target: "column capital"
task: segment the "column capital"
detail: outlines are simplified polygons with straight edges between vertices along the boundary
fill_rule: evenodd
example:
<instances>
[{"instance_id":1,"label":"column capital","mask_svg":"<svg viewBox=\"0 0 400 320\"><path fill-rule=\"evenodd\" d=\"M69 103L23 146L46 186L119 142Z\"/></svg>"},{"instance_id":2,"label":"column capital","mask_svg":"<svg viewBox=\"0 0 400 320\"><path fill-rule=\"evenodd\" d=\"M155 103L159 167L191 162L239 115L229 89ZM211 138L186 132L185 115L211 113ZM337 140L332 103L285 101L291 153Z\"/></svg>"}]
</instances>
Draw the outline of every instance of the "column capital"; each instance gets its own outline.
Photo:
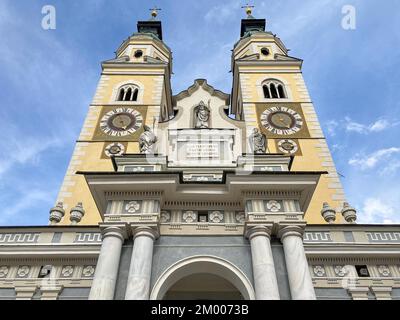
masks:
<instances>
[{"instance_id":1,"label":"column capital","mask_svg":"<svg viewBox=\"0 0 400 320\"><path fill-rule=\"evenodd\" d=\"M273 224L265 224L261 225L251 226L247 226L247 229L244 236L250 240L255 237L260 236L266 237L270 239L271 237L272 230Z\"/></svg>"},{"instance_id":2,"label":"column capital","mask_svg":"<svg viewBox=\"0 0 400 320\"><path fill-rule=\"evenodd\" d=\"M131 230L133 235L134 240L135 239L138 237L145 236L149 237L154 241L158 239L160 235L158 228L154 226L146 226L130 225Z\"/></svg>"},{"instance_id":3,"label":"column capital","mask_svg":"<svg viewBox=\"0 0 400 320\"><path fill-rule=\"evenodd\" d=\"M103 239L110 236L120 238L122 241L128 238L128 232L127 225L125 224L112 224L103 223L99 224L102 236L102 240Z\"/></svg>"},{"instance_id":4,"label":"column capital","mask_svg":"<svg viewBox=\"0 0 400 320\"><path fill-rule=\"evenodd\" d=\"M287 225L279 225L278 234L278 238L280 238L281 242L283 241L285 237L289 236L293 236L300 237L302 240L305 229L306 224L298 224L294 225L291 224Z\"/></svg>"}]
</instances>

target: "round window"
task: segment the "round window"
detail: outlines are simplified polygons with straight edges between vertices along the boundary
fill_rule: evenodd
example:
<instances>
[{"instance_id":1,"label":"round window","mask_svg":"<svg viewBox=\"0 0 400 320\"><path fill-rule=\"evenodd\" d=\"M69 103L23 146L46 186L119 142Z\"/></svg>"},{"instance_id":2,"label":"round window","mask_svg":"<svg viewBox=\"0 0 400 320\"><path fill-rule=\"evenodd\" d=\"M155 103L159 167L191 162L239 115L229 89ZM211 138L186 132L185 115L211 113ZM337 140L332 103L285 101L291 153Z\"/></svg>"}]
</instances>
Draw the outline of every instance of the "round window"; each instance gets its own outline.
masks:
<instances>
[{"instance_id":1,"label":"round window","mask_svg":"<svg viewBox=\"0 0 400 320\"><path fill-rule=\"evenodd\" d=\"M135 58L139 58L143 56L143 51L141 50L137 50L136 52L135 50L134 56Z\"/></svg>"},{"instance_id":2,"label":"round window","mask_svg":"<svg viewBox=\"0 0 400 320\"><path fill-rule=\"evenodd\" d=\"M270 54L270 50L267 48L262 48L261 51L262 54L266 56L268 56Z\"/></svg>"}]
</instances>

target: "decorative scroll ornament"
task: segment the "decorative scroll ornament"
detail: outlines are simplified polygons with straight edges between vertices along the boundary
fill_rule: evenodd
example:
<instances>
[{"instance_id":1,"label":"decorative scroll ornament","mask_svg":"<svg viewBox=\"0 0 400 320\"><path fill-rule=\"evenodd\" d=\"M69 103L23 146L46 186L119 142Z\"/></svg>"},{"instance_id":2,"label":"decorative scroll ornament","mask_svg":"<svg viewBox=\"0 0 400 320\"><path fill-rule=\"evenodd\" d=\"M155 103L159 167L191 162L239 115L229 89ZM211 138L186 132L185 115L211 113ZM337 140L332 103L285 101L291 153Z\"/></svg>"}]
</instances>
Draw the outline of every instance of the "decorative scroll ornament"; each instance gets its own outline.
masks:
<instances>
[{"instance_id":1,"label":"decorative scroll ornament","mask_svg":"<svg viewBox=\"0 0 400 320\"><path fill-rule=\"evenodd\" d=\"M346 276L349 272L346 266L340 265L338 265L334 267L334 271L337 276L342 277Z\"/></svg>"},{"instance_id":2,"label":"decorative scroll ornament","mask_svg":"<svg viewBox=\"0 0 400 320\"><path fill-rule=\"evenodd\" d=\"M9 271L9 267L7 266L0 266L0 278L4 278L8 275Z\"/></svg>"},{"instance_id":3,"label":"decorative scroll ornament","mask_svg":"<svg viewBox=\"0 0 400 320\"><path fill-rule=\"evenodd\" d=\"M95 267L93 266L86 266L83 268L82 275L85 277L90 277L94 275L95 271Z\"/></svg>"},{"instance_id":4,"label":"decorative scroll ornament","mask_svg":"<svg viewBox=\"0 0 400 320\"><path fill-rule=\"evenodd\" d=\"M223 215L220 211L213 211L210 215L210 221L214 223L218 223L222 222L224 216Z\"/></svg>"},{"instance_id":5,"label":"decorative scroll ornament","mask_svg":"<svg viewBox=\"0 0 400 320\"><path fill-rule=\"evenodd\" d=\"M282 206L281 205L278 201L274 200L269 200L271 201L268 201L267 205L267 209L271 211L272 212L278 212L280 211Z\"/></svg>"},{"instance_id":6,"label":"decorative scroll ornament","mask_svg":"<svg viewBox=\"0 0 400 320\"><path fill-rule=\"evenodd\" d=\"M139 202L137 201L130 201L130 202L126 204L125 208L127 212L131 213L135 213L139 211L141 206Z\"/></svg>"},{"instance_id":7,"label":"decorative scroll ornament","mask_svg":"<svg viewBox=\"0 0 400 320\"><path fill-rule=\"evenodd\" d=\"M154 153L154 149L155 145L158 140L154 133L152 132L151 128L145 125L144 128L144 132L140 135L139 140L140 152L144 154L150 154Z\"/></svg>"},{"instance_id":8,"label":"decorative scroll ornament","mask_svg":"<svg viewBox=\"0 0 400 320\"><path fill-rule=\"evenodd\" d=\"M74 267L72 266L65 266L62 268L61 275L64 277L71 277L74 271Z\"/></svg>"},{"instance_id":9,"label":"decorative scroll ornament","mask_svg":"<svg viewBox=\"0 0 400 320\"><path fill-rule=\"evenodd\" d=\"M262 133L256 128L254 128L252 133L249 138L250 148L251 146L251 151L255 154L264 154L266 153L267 143L266 135Z\"/></svg>"},{"instance_id":10,"label":"decorative scroll ornament","mask_svg":"<svg viewBox=\"0 0 400 320\"><path fill-rule=\"evenodd\" d=\"M391 273L389 267L386 265L379 265L378 267L378 271L381 276L386 277L391 276Z\"/></svg>"},{"instance_id":11,"label":"decorative scroll ornament","mask_svg":"<svg viewBox=\"0 0 400 320\"><path fill-rule=\"evenodd\" d=\"M237 213L236 213L235 217L236 221L240 223L244 223L245 221L245 213L243 212L239 212Z\"/></svg>"},{"instance_id":12,"label":"decorative scroll ornament","mask_svg":"<svg viewBox=\"0 0 400 320\"><path fill-rule=\"evenodd\" d=\"M196 219L196 213L192 211L185 211L183 215L183 220L187 223L191 223L195 221Z\"/></svg>"},{"instance_id":13,"label":"decorative scroll ornament","mask_svg":"<svg viewBox=\"0 0 400 320\"><path fill-rule=\"evenodd\" d=\"M27 277L30 271L30 267L28 266L20 266L17 271L17 275L19 278L23 278Z\"/></svg>"},{"instance_id":14,"label":"decorative scroll ornament","mask_svg":"<svg viewBox=\"0 0 400 320\"><path fill-rule=\"evenodd\" d=\"M320 265L317 265L313 267L313 271L316 276L318 277L322 277L326 276L326 272L324 267Z\"/></svg>"},{"instance_id":15,"label":"decorative scroll ornament","mask_svg":"<svg viewBox=\"0 0 400 320\"><path fill-rule=\"evenodd\" d=\"M171 214L167 211L162 211L160 215L160 222L162 223L166 223L170 222L171 218Z\"/></svg>"},{"instance_id":16,"label":"decorative scroll ornament","mask_svg":"<svg viewBox=\"0 0 400 320\"><path fill-rule=\"evenodd\" d=\"M194 109L195 121L195 128L209 128L210 110L209 105L208 108L202 100ZM210 104L210 100L209 103L207 104Z\"/></svg>"}]
</instances>

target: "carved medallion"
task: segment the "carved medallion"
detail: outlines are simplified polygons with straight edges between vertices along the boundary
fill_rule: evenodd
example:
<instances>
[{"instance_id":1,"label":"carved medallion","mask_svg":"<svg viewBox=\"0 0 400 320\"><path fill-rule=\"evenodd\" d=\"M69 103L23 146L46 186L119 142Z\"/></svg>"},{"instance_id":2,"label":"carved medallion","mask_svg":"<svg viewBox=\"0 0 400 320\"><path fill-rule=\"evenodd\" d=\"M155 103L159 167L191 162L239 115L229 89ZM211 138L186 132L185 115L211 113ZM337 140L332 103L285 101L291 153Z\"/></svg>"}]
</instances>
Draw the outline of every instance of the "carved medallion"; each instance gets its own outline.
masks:
<instances>
[{"instance_id":1,"label":"carved medallion","mask_svg":"<svg viewBox=\"0 0 400 320\"><path fill-rule=\"evenodd\" d=\"M17 271L17 277L20 278L24 278L28 277L30 270L30 266L20 266Z\"/></svg>"},{"instance_id":2,"label":"carved medallion","mask_svg":"<svg viewBox=\"0 0 400 320\"><path fill-rule=\"evenodd\" d=\"M210 221L214 223L218 223L222 222L224 217L223 213L220 212L222 211L212 211L214 212L210 213Z\"/></svg>"},{"instance_id":3,"label":"carved medallion","mask_svg":"<svg viewBox=\"0 0 400 320\"><path fill-rule=\"evenodd\" d=\"M136 213L140 211L141 206L140 202L136 201L129 201L125 206L125 208L126 212L131 213Z\"/></svg>"},{"instance_id":4,"label":"carved medallion","mask_svg":"<svg viewBox=\"0 0 400 320\"><path fill-rule=\"evenodd\" d=\"M166 223L170 222L171 218L171 216L170 212L166 211L161 211L160 218L160 222L162 223Z\"/></svg>"},{"instance_id":5,"label":"carved medallion","mask_svg":"<svg viewBox=\"0 0 400 320\"><path fill-rule=\"evenodd\" d=\"M378 271L380 275L384 277L388 277L391 276L391 272L389 267L386 265L380 265L376 268L378 268Z\"/></svg>"},{"instance_id":6,"label":"carved medallion","mask_svg":"<svg viewBox=\"0 0 400 320\"><path fill-rule=\"evenodd\" d=\"M237 212L235 216L236 221L239 223L244 223L245 221L245 213L243 212Z\"/></svg>"},{"instance_id":7,"label":"carved medallion","mask_svg":"<svg viewBox=\"0 0 400 320\"><path fill-rule=\"evenodd\" d=\"M74 267L70 265L68 266L64 266L61 271L61 276L66 278L71 277L74 271Z\"/></svg>"},{"instance_id":8,"label":"carved medallion","mask_svg":"<svg viewBox=\"0 0 400 320\"><path fill-rule=\"evenodd\" d=\"M267 206L266 204L268 210L272 212L278 212L280 211L282 207L280 203L278 201L274 200L271 200L267 202Z\"/></svg>"},{"instance_id":9,"label":"carved medallion","mask_svg":"<svg viewBox=\"0 0 400 320\"><path fill-rule=\"evenodd\" d=\"M83 268L82 275L84 277L92 277L94 275L95 271L95 267L90 265L91 266L86 266Z\"/></svg>"},{"instance_id":10,"label":"carved medallion","mask_svg":"<svg viewBox=\"0 0 400 320\"><path fill-rule=\"evenodd\" d=\"M320 265L315 265L317 266L313 266L313 271L314 275L318 277L322 277L326 276L326 272L324 266Z\"/></svg>"},{"instance_id":11,"label":"carved medallion","mask_svg":"<svg viewBox=\"0 0 400 320\"><path fill-rule=\"evenodd\" d=\"M349 271L346 266L340 265L336 265L338 266L334 266L334 271L337 276L342 277L346 276L349 272Z\"/></svg>"},{"instance_id":12,"label":"carved medallion","mask_svg":"<svg viewBox=\"0 0 400 320\"><path fill-rule=\"evenodd\" d=\"M183 218L184 222L189 223L195 222L197 220L197 216L195 212L193 211L185 211L183 214Z\"/></svg>"},{"instance_id":13,"label":"carved medallion","mask_svg":"<svg viewBox=\"0 0 400 320\"><path fill-rule=\"evenodd\" d=\"M0 278L4 278L8 275L9 271L9 267L7 266L0 266Z\"/></svg>"}]
</instances>

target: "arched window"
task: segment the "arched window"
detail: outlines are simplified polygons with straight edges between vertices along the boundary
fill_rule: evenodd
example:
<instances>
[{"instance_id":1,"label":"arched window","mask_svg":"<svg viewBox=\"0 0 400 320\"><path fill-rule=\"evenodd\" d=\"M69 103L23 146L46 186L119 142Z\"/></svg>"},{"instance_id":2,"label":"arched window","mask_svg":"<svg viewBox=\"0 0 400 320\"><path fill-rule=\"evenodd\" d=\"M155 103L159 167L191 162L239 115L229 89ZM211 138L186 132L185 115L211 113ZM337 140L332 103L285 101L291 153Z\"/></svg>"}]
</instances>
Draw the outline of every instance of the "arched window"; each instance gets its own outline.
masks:
<instances>
[{"instance_id":1,"label":"arched window","mask_svg":"<svg viewBox=\"0 0 400 320\"><path fill-rule=\"evenodd\" d=\"M277 80L268 80L263 83L263 90L264 98L267 99L283 99L287 98L286 91L285 92L284 84Z\"/></svg>"},{"instance_id":2,"label":"arched window","mask_svg":"<svg viewBox=\"0 0 400 320\"><path fill-rule=\"evenodd\" d=\"M130 102L128 101L134 102L132 101L137 101L138 97L139 89L135 85L129 84L130 85L125 85L120 88L117 97L117 101L123 101Z\"/></svg>"}]
</instances>

